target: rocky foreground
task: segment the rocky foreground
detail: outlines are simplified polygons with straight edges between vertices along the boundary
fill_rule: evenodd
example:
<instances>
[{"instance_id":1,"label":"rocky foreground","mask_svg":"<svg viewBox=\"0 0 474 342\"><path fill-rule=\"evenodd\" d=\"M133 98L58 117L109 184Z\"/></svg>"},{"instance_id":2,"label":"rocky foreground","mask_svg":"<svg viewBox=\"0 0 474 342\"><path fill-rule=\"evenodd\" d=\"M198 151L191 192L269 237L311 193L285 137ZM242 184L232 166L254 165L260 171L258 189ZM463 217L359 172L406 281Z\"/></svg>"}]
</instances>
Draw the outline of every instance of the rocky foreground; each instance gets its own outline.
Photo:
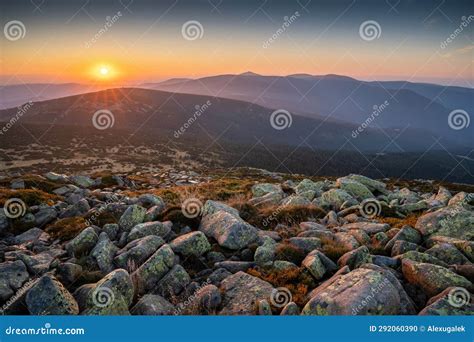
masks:
<instances>
[{"instance_id":1,"label":"rocky foreground","mask_svg":"<svg viewBox=\"0 0 474 342\"><path fill-rule=\"evenodd\" d=\"M59 315L266 315L472 315L474 311L474 194L461 191L454 194L442 186L430 193L391 185L359 175L351 175L333 180L296 179L263 172L257 177L236 177L226 180L179 173L173 181L152 182L143 177L111 176L70 176L53 173L43 175L2 179L0 222L0 306L3 314Z\"/></svg>"}]
</instances>

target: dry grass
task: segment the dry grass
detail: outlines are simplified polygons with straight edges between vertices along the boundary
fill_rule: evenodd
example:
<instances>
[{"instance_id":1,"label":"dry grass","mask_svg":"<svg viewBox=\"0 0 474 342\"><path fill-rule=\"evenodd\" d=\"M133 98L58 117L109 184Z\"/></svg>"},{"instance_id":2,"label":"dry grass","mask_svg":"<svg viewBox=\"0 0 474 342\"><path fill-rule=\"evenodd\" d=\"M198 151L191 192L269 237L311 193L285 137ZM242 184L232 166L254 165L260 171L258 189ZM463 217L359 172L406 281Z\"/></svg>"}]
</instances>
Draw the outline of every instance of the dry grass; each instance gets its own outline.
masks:
<instances>
[{"instance_id":1,"label":"dry grass","mask_svg":"<svg viewBox=\"0 0 474 342\"><path fill-rule=\"evenodd\" d=\"M59 188L63 183L58 181L56 182L50 181L41 176L37 175L28 175L23 175L17 179L23 179L25 185L25 189L31 189L40 190L46 192L51 192L55 189ZM10 182L16 178L7 178L7 179L0 181L0 187L10 188Z\"/></svg>"},{"instance_id":2,"label":"dry grass","mask_svg":"<svg viewBox=\"0 0 474 342\"><path fill-rule=\"evenodd\" d=\"M275 287L286 287L292 294L292 300L301 307L306 303L306 297L310 288L312 288L316 285L313 278L302 268L293 269L282 271L278 271L272 270L268 271L255 268L247 271L248 274L257 277L270 283Z\"/></svg>"},{"instance_id":3,"label":"dry grass","mask_svg":"<svg viewBox=\"0 0 474 342\"><path fill-rule=\"evenodd\" d=\"M16 190L4 189L0 189L0 205L4 205L5 201L11 198L18 198L22 200L28 206L38 205L44 203L51 205L55 202L62 199L61 197L53 194L50 194L41 190L27 189Z\"/></svg>"},{"instance_id":4,"label":"dry grass","mask_svg":"<svg viewBox=\"0 0 474 342\"><path fill-rule=\"evenodd\" d=\"M423 215L422 211L416 213L411 214L405 218L387 217L378 217L377 220L381 223L385 223L389 224L392 228L401 228L406 225L408 225L414 228L419 217Z\"/></svg>"},{"instance_id":5,"label":"dry grass","mask_svg":"<svg viewBox=\"0 0 474 342\"><path fill-rule=\"evenodd\" d=\"M276 250L275 249L276 260L280 260L287 261L291 262L297 265L300 265L303 260L306 256L306 253L301 249L297 247L286 242L280 244L278 244Z\"/></svg>"},{"instance_id":6,"label":"dry grass","mask_svg":"<svg viewBox=\"0 0 474 342\"><path fill-rule=\"evenodd\" d=\"M325 217L326 213L323 209L313 205L291 206L280 206L276 205L266 207L259 210L257 215L251 216L248 222L262 229L273 230L279 223L290 227L296 227L300 222L309 221Z\"/></svg>"},{"instance_id":7,"label":"dry grass","mask_svg":"<svg viewBox=\"0 0 474 342\"><path fill-rule=\"evenodd\" d=\"M68 218L61 219L51 224L46 227L45 231L52 236L53 239L59 239L64 242L73 238L77 235L84 229L87 227L85 219L81 217L74 217Z\"/></svg>"}]
</instances>

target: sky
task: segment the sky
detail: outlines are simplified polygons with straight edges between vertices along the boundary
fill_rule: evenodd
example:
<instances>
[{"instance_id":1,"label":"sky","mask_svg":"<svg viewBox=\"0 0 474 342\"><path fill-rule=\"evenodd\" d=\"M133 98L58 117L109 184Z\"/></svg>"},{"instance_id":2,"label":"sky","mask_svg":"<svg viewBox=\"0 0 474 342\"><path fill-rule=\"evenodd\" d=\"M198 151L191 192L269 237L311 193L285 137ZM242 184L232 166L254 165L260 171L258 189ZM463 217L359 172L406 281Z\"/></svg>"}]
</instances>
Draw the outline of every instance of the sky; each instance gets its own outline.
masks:
<instances>
[{"instance_id":1,"label":"sky","mask_svg":"<svg viewBox=\"0 0 474 342\"><path fill-rule=\"evenodd\" d=\"M302 73L317 75L338 74L366 80L404 80L474 87L474 2L470 0L417 0L333 0L261 1L197 0L193 1L175 0L122 0L116 1L70 0L66 1L32 0L2 0L0 6L1 25L4 33L0 35L0 83L4 85L20 83L59 83L70 82L126 85L158 81L178 77L195 78L219 74L234 74L249 71L265 75L284 75Z\"/></svg>"}]
</instances>

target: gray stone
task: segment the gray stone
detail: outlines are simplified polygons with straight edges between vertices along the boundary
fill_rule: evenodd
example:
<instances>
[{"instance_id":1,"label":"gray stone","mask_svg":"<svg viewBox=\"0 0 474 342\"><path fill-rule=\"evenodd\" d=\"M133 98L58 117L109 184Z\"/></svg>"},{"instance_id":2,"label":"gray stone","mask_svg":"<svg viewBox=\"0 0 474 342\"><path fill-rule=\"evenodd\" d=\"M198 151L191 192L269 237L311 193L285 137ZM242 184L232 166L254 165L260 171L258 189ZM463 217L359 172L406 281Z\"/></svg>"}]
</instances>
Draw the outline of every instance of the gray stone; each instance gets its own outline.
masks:
<instances>
[{"instance_id":1,"label":"gray stone","mask_svg":"<svg viewBox=\"0 0 474 342\"><path fill-rule=\"evenodd\" d=\"M27 269L24 263L20 259L15 261L8 261L0 264L0 301L6 301L28 280L29 276Z\"/></svg>"},{"instance_id":2,"label":"gray stone","mask_svg":"<svg viewBox=\"0 0 474 342\"><path fill-rule=\"evenodd\" d=\"M366 246L362 246L354 250L346 253L339 258L338 262L338 266L341 268L347 266L352 270L353 270L364 264L372 263L372 257L369 250Z\"/></svg>"},{"instance_id":3,"label":"gray stone","mask_svg":"<svg viewBox=\"0 0 474 342\"><path fill-rule=\"evenodd\" d=\"M415 228L422 234L425 239L435 236L444 236L469 240L474 239L474 212L461 206L449 206L430 213L428 213L420 217L417 222Z\"/></svg>"},{"instance_id":4,"label":"gray stone","mask_svg":"<svg viewBox=\"0 0 474 342\"><path fill-rule=\"evenodd\" d=\"M36 223L39 227L42 227L56 219L57 215L58 215L56 210L54 208L50 207L45 207L47 208L41 208L38 212L34 214Z\"/></svg>"},{"instance_id":5,"label":"gray stone","mask_svg":"<svg viewBox=\"0 0 474 342\"><path fill-rule=\"evenodd\" d=\"M311 298L306 304L302 311L303 315L393 315L414 314L415 312L412 302L395 276L388 271L375 265L364 265L346 274L342 272L334 276L329 280L310 293Z\"/></svg>"},{"instance_id":6,"label":"gray stone","mask_svg":"<svg viewBox=\"0 0 474 342\"><path fill-rule=\"evenodd\" d=\"M321 248L321 241L319 238L313 237L293 237L288 240L289 244L290 244L302 250L303 252L308 253L316 249Z\"/></svg>"},{"instance_id":7,"label":"gray stone","mask_svg":"<svg viewBox=\"0 0 474 342\"><path fill-rule=\"evenodd\" d=\"M260 183L252 186L251 190L253 197L260 197L273 192L282 192L281 186L278 184L264 183Z\"/></svg>"},{"instance_id":8,"label":"gray stone","mask_svg":"<svg viewBox=\"0 0 474 342\"><path fill-rule=\"evenodd\" d=\"M200 256L204 254L210 250L211 246L206 237L205 234L200 231L196 231L180 236L172 241L170 245L174 252L186 256Z\"/></svg>"},{"instance_id":9,"label":"gray stone","mask_svg":"<svg viewBox=\"0 0 474 342\"><path fill-rule=\"evenodd\" d=\"M220 246L235 250L244 248L258 239L257 229L252 226L238 217L235 216L224 211L219 211L213 214L204 216L200 224L199 230L203 232L206 236L214 238Z\"/></svg>"},{"instance_id":10,"label":"gray stone","mask_svg":"<svg viewBox=\"0 0 474 342\"><path fill-rule=\"evenodd\" d=\"M74 184L82 188L88 188L95 184L94 183L94 182L90 177L81 175L76 175L78 176L71 176L70 179Z\"/></svg>"},{"instance_id":11,"label":"gray stone","mask_svg":"<svg viewBox=\"0 0 474 342\"><path fill-rule=\"evenodd\" d=\"M156 252L158 248L164 245L165 241L161 238L155 235L151 235L140 239L135 240L127 244L124 248L117 252L117 255L114 260L115 263L118 267L126 269L132 272L134 271L148 259L152 254Z\"/></svg>"},{"instance_id":12,"label":"gray stone","mask_svg":"<svg viewBox=\"0 0 474 342\"><path fill-rule=\"evenodd\" d=\"M256 315L258 300L269 299L273 290L273 286L266 282L260 279L243 272L239 272L228 277L222 281L220 288L223 295L221 309L219 313L221 315Z\"/></svg>"},{"instance_id":13,"label":"gray stone","mask_svg":"<svg viewBox=\"0 0 474 342\"><path fill-rule=\"evenodd\" d=\"M110 240L108 236L104 231L100 235L97 243L93 250L92 250L90 255L95 259L99 268L103 273L107 273L111 272L114 268L113 261L118 249Z\"/></svg>"},{"instance_id":14,"label":"gray stone","mask_svg":"<svg viewBox=\"0 0 474 342\"><path fill-rule=\"evenodd\" d=\"M88 292L86 304L86 310L84 310L83 314L88 315L129 315L128 308L132 302L134 294L134 288L132 280L127 271L123 269L116 269L97 282Z\"/></svg>"},{"instance_id":15,"label":"gray stone","mask_svg":"<svg viewBox=\"0 0 474 342\"><path fill-rule=\"evenodd\" d=\"M73 296L69 292L58 280L51 275L44 275L28 292L26 296L26 303L29 313L33 315L77 315L79 312L79 308L77 303Z\"/></svg>"},{"instance_id":16,"label":"gray stone","mask_svg":"<svg viewBox=\"0 0 474 342\"><path fill-rule=\"evenodd\" d=\"M239 217L239 213L238 210L229 206L224 203L216 201L208 200L207 200L204 205L202 211L202 216L211 215L219 211L224 211L234 216Z\"/></svg>"},{"instance_id":17,"label":"gray stone","mask_svg":"<svg viewBox=\"0 0 474 342\"><path fill-rule=\"evenodd\" d=\"M133 275L137 281L139 293L143 293L154 288L159 280L168 273L169 270L173 267L175 256L173 250L166 244L161 247L144 263L135 271Z\"/></svg>"},{"instance_id":18,"label":"gray stone","mask_svg":"<svg viewBox=\"0 0 474 342\"><path fill-rule=\"evenodd\" d=\"M157 284L155 292L167 298L171 298L174 296L179 294L191 281L190 276L182 266L178 264L173 267Z\"/></svg>"},{"instance_id":19,"label":"gray stone","mask_svg":"<svg viewBox=\"0 0 474 342\"><path fill-rule=\"evenodd\" d=\"M98 240L98 237L93 227L88 227L82 231L72 240L66 244L66 249L71 256L79 257L88 254L96 244Z\"/></svg>"},{"instance_id":20,"label":"gray stone","mask_svg":"<svg viewBox=\"0 0 474 342\"><path fill-rule=\"evenodd\" d=\"M124 231L129 231L138 224L143 222L146 214L146 209L140 206L136 205L130 205L125 211L120 218L119 223L120 228Z\"/></svg>"},{"instance_id":21,"label":"gray stone","mask_svg":"<svg viewBox=\"0 0 474 342\"><path fill-rule=\"evenodd\" d=\"M64 218L80 216L84 216L90 209L89 203L86 199L82 199L73 204L70 206L59 215L60 218Z\"/></svg>"},{"instance_id":22,"label":"gray stone","mask_svg":"<svg viewBox=\"0 0 474 342\"><path fill-rule=\"evenodd\" d=\"M159 316L164 315L173 315L175 308L171 303L161 296L153 294L147 294L143 296L131 310L131 314L136 315Z\"/></svg>"},{"instance_id":23,"label":"gray stone","mask_svg":"<svg viewBox=\"0 0 474 342\"><path fill-rule=\"evenodd\" d=\"M130 241L144 237L150 235L155 235L159 236L163 238L171 231L171 227L169 225L159 222L147 222L138 224L132 228L128 236L128 241Z\"/></svg>"},{"instance_id":24,"label":"gray stone","mask_svg":"<svg viewBox=\"0 0 474 342\"><path fill-rule=\"evenodd\" d=\"M472 292L474 289L473 285L470 281L448 269L437 265L415 262L408 259L402 259L402 269L405 279L410 283L419 287L430 297L437 295L447 288L452 286L459 287L463 287Z\"/></svg>"}]
</instances>

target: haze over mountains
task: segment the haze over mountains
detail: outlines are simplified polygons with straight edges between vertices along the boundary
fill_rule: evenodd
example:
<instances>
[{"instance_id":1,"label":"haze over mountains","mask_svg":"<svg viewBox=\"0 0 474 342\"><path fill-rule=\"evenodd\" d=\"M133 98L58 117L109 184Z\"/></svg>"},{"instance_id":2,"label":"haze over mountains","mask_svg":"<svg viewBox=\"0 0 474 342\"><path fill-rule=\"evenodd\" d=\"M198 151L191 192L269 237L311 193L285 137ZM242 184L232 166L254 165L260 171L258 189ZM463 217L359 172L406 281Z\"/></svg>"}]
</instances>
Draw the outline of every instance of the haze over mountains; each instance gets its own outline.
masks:
<instances>
[{"instance_id":1,"label":"haze over mountains","mask_svg":"<svg viewBox=\"0 0 474 342\"><path fill-rule=\"evenodd\" d=\"M474 125L458 131L452 129L448 124L449 113L458 108L470 113L474 112L474 89L408 82L364 82L349 77L335 75L315 76L303 74L291 75L285 77L275 76L263 76L251 73L245 73L238 75L223 75L190 80L171 80L154 84L147 83L141 86L168 91L217 96L243 100L276 109L282 108L294 113L308 117L341 120L359 125L367 120L374 110L374 106L379 107L388 103L372 123L372 127L404 129L408 128L424 130L462 144L474 146Z\"/></svg>"},{"instance_id":2,"label":"haze over mountains","mask_svg":"<svg viewBox=\"0 0 474 342\"><path fill-rule=\"evenodd\" d=\"M381 82L366 82L343 76L333 75L317 76L298 74L286 76L263 76L248 72L240 75L221 75L192 80L180 78L167 80L163 82L142 84L137 88L121 88L102 90L98 87L79 84L38 84L6 86L1 88L1 106L13 105L17 106L32 100L34 104L21 119L25 123L56 124L74 126L92 126L92 116L97 110L105 109L113 112L114 128L129 130L131 133L152 132L172 138L183 125L192 121L185 129L187 135L197 139L204 137L250 145L256 141L266 144L289 146L305 146L316 149L335 150L352 150L366 153L415 152L422 153L429 149L445 149L462 156L468 156L474 145L474 124L455 131L448 123L449 113L456 109L462 109L469 113L474 112L474 89L399 81ZM285 129L277 130L271 124L271 114L278 109L284 109L291 113L290 122ZM6 122L16 113L17 108L0 110L0 120Z\"/></svg>"}]
</instances>

